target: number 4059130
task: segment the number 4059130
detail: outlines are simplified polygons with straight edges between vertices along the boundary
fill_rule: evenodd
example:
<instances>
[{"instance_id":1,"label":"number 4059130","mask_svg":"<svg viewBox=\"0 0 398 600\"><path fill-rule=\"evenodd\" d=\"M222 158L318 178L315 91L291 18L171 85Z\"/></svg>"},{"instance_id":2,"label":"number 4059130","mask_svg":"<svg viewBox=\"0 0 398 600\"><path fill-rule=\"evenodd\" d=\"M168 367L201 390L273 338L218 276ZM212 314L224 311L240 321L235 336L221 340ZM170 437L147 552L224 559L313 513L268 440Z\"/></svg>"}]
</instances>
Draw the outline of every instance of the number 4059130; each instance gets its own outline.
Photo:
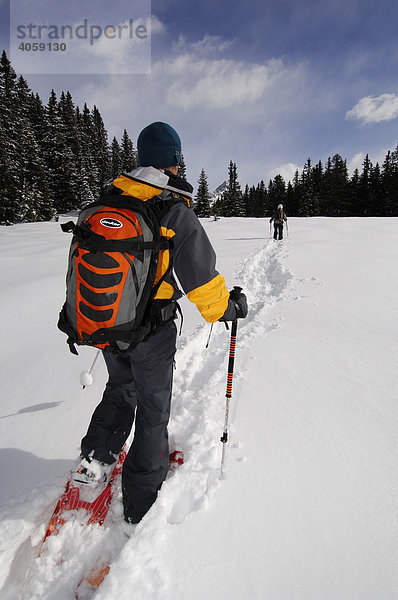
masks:
<instances>
[{"instance_id":1,"label":"number 4059130","mask_svg":"<svg viewBox=\"0 0 398 600\"><path fill-rule=\"evenodd\" d=\"M44 51L53 51L57 52L60 51L65 52L67 47L65 42L60 43L56 42L46 42L48 43L40 42L41 43L36 42L32 43L26 42L22 42L19 46L19 50L24 51L31 51L35 52L39 51L43 52Z\"/></svg>"}]
</instances>

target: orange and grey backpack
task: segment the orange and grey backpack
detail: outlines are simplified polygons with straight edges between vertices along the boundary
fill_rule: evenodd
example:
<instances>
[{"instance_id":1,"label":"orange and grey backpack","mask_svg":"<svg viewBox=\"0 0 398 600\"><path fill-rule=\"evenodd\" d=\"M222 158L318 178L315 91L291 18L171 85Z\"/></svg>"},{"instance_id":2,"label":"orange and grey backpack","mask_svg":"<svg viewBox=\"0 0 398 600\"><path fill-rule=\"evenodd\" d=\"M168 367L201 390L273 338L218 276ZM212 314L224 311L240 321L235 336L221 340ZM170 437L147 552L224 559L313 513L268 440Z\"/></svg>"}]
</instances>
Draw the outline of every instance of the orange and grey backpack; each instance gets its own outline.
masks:
<instances>
[{"instance_id":1,"label":"orange and grey backpack","mask_svg":"<svg viewBox=\"0 0 398 600\"><path fill-rule=\"evenodd\" d=\"M77 354L76 345L87 345L120 353L130 350L147 337L158 327L159 321L166 322L176 317L176 303L171 301L152 301L164 278L171 268L171 261L168 269L155 284L159 251L172 248L172 240L160 235L160 220L177 200L158 198L144 202L138 199L113 192L102 196L99 201L87 205L80 213L76 224L71 221L61 225L62 230L73 233L69 254L69 260L66 278L66 300L59 317L58 328L68 335L67 342L72 353ZM156 303L156 311L151 309Z\"/></svg>"},{"instance_id":2,"label":"orange and grey backpack","mask_svg":"<svg viewBox=\"0 0 398 600\"><path fill-rule=\"evenodd\" d=\"M281 224L286 220L286 216L284 210L278 208L275 213L274 216L274 222L277 224Z\"/></svg>"}]
</instances>

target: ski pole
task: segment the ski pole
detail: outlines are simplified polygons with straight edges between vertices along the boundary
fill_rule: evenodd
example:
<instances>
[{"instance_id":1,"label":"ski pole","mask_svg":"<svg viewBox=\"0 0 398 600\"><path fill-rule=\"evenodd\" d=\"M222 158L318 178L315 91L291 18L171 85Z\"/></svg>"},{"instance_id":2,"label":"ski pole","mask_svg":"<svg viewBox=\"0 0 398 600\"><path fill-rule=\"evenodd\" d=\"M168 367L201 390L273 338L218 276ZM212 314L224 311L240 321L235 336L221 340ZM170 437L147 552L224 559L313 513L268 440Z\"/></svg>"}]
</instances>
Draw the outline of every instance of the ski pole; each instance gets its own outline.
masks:
<instances>
[{"instance_id":1,"label":"ski pole","mask_svg":"<svg viewBox=\"0 0 398 600\"><path fill-rule=\"evenodd\" d=\"M286 220L286 227L287 233L287 237L289 237L289 235L288 224Z\"/></svg>"},{"instance_id":2,"label":"ski pole","mask_svg":"<svg viewBox=\"0 0 398 600\"><path fill-rule=\"evenodd\" d=\"M223 444L222 450L221 471L221 480L223 477L223 472L225 457L225 450L226 444L228 440L228 425L230 401L232 394L232 388L234 365L235 349L236 345L237 323L237 318L232 323L229 355L228 372L227 378L226 397L225 419L223 434L220 440Z\"/></svg>"},{"instance_id":3,"label":"ski pole","mask_svg":"<svg viewBox=\"0 0 398 600\"><path fill-rule=\"evenodd\" d=\"M80 373L80 377L79 377L81 385L83 390L87 386L92 385L93 381L92 371L97 360L101 352L102 351L98 350L97 351L91 366L89 370L85 370Z\"/></svg>"}]
</instances>

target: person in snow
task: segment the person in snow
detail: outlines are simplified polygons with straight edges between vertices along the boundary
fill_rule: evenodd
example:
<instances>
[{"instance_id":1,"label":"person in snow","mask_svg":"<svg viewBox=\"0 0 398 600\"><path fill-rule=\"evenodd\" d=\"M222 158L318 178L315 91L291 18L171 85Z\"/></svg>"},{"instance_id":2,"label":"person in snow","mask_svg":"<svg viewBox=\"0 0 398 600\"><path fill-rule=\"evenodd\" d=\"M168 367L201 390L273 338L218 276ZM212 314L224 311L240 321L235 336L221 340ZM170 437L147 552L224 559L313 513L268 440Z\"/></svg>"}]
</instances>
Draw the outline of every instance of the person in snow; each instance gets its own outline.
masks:
<instances>
[{"instance_id":1,"label":"person in snow","mask_svg":"<svg viewBox=\"0 0 398 600\"><path fill-rule=\"evenodd\" d=\"M287 217L282 204L279 204L275 212L269 221L270 223L274 222L274 234L273 238L281 240L283 239L283 231L284 221L287 225Z\"/></svg>"},{"instance_id":2,"label":"person in snow","mask_svg":"<svg viewBox=\"0 0 398 600\"><path fill-rule=\"evenodd\" d=\"M102 481L130 433L135 419L134 439L123 466L122 485L125 521L133 524L138 523L151 507L168 472L169 453L167 428L169 420L176 339L176 301L183 296L170 269L155 295L154 304L160 301L162 308L155 332L128 352L119 355L103 351L109 377L101 402L94 411L87 433L81 443L82 461L78 469L80 479L85 473L87 483ZM207 322L228 321L246 317L248 311L246 296L236 290L229 292L225 285L225 279L215 269L216 257L207 235L191 207L193 187L177 175L181 154L181 143L179 135L169 124L156 122L144 128L137 141L139 167L127 175L120 175L112 184L121 190L124 196L132 196L143 201L159 196L162 200L173 194L184 200L174 204L160 222L162 234L173 239L173 249L164 251L159 261L163 274L168 268L171 251L173 268L188 299L196 305Z\"/></svg>"}]
</instances>

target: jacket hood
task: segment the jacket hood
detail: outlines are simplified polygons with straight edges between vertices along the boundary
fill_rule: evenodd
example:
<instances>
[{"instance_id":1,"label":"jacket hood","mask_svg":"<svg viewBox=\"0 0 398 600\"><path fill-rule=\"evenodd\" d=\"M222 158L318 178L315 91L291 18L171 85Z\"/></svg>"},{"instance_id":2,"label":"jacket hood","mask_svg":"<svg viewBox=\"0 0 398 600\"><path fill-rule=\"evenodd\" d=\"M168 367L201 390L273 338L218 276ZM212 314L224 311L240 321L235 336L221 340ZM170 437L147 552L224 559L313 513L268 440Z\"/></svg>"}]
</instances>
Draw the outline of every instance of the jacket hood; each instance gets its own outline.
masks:
<instances>
[{"instance_id":1,"label":"jacket hood","mask_svg":"<svg viewBox=\"0 0 398 600\"><path fill-rule=\"evenodd\" d=\"M123 195L129 195L144 201L146 201L160 194L165 191L167 191L182 198L187 202L188 206L191 206L193 188L188 182L168 171L164 172L154 167L140 167L128 173L124 173L113 181L113 185L122 190Z\"/></svg>"}]
</instances>

